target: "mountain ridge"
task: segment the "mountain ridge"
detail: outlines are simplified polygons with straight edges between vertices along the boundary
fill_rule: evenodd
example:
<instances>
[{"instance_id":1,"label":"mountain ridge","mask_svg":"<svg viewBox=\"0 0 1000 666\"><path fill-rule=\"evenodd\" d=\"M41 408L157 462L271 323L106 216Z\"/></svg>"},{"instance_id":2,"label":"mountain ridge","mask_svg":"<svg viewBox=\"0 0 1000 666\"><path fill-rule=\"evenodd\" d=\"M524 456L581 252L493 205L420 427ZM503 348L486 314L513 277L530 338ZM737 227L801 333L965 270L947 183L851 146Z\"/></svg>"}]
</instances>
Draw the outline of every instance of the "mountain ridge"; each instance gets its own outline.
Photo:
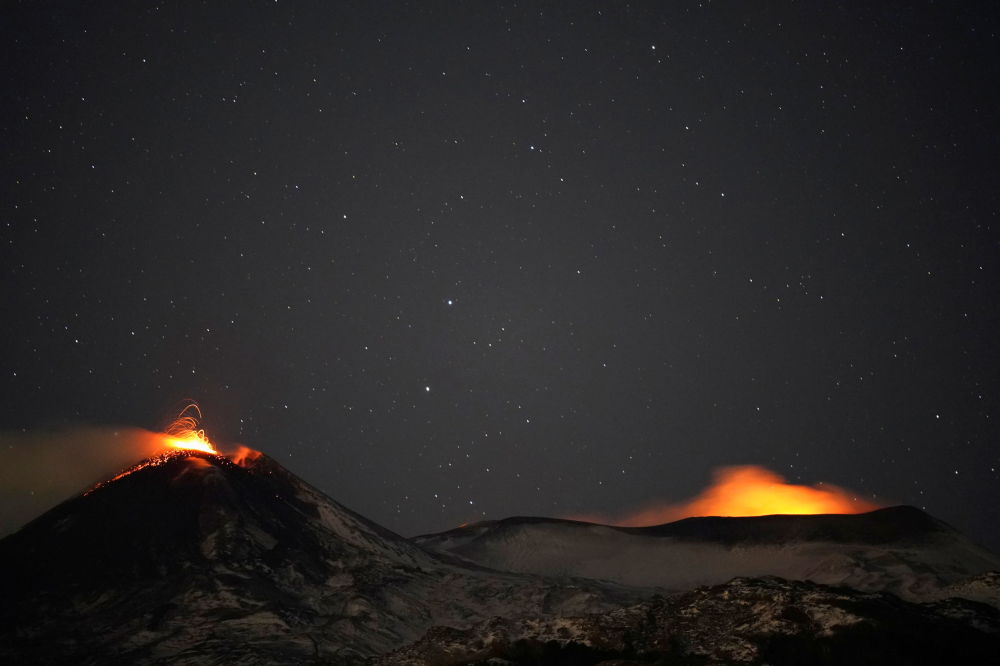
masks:
<instances>
[{"instance_id":1,"label":"mountain ridge","mask_svg":"<svg viewBox=\"0 0 1000 666\"><path fill-rule=\"evenodd\" d=\"M358 661L412 640L435 623L551 611L590 612L641 598L641 593L585 581L553 584L533 576L456 566L340 505L265 456L242 467L219 455L183 452L157 460L65 502L0 541L0 571L17 572L5 580L5 603L0 606L0 661L11 663L198 663L226 653L228 663L259 664L325 660Z\"/></svg>"},{"instance_id":2,"label":"mountain ridge","mask_svg":"<svg viewBox=\"0 0 1000 666\"><path fill-rule=\"evenodd\" d=\"M738 576L774 576L833 585L844 585L863 591L889 591L915 601L939 597L943 588L969 577L1000 569L1000 556L970 541L954 528L914 507L898 506L861 514L781 515L750 517L697 517L651 527L618 527L570 520L524 517L482 522L440 533L413 538L415 543L428 550L447 553L493 569L550 576L570 576L679 590L701 585L716 585Z\"/></svg>"},{"instance_id":3,"label":"mountain ridge","mask_svg":"<svg viewBox=\"0 0 1000 666\"><path fill-rule=\"evenodd\" d=\"M874 640L886 626L887 606L920 620L923 633L950 647L965 636L978 655L995 642L1000 622L993 607L1000 585L997 575L975 575L969 554L950 552L964 537L936 519L908 508L845 521L864 527L845 531L838 516L683 521L647 531L549 519L510 519L468 526L451 535L407 539L346 508L264 455L239 463L215 454L179 452L147 460L63 503L0 540L0 571L4 572L5 603L0 606L0 661L7 663L141 664L462 663L500 656L513 663L541 663L569 656L641 657L633 646L651 645L643 658L655 658L663 644L679 663L720 663L713 654L738 656L726 663L758 663L762 654L771 660L767 623L748 633L729 630L728 616L746 612L744 600L780 599L768 612L794 648L816 627L828 628L837 650ZM941 555L908 583L933 591L916 605L888 593L889 573L916 563L880 544L803 541L803 535L829 533L831 518L840 532ZM845 567L855 573L848 587L830 588L805 571L784 571L805 580L768 577L757 565L761 552L829 573L842 583ZM705 587L697 579L698 571L723 563L742 577ZM635 580L617 579L587 565L597 562L615 562L638 573ZM539 572L509 559L512 554L531 564L551 555L561 568ZM745 532L759 536L759 525L770 525L769 543L725 540ZM867 628L858 638L837 619L843 611ZM666 571L692 574L672 588L656 577ZM704 610L707 624L686 622L684 613ZM455 640L483 649L456 650ZM773 664L793 664L783 652ZM896 534L884 524L900 520ZM660 548L650 560L649 544Z\"/></svg>"},{"instance_id":4,"label":"mountain ridge","mask_svg":"<svg viewBox=\"0 0 1000 666\"><path fill-rule=\"evenodd\" d=\"M672 537L680 539L707 540L729 543L748 541L763 543L773 540L787 542L791 539L878 543L906 538L916 539L944 532L953 533L958 530L911 505L896 505L858 514L773 514L758 516L703 516L691 517L656 525L637 527L620 526L588 521L537 516L513 516L495 520L480 521L441 532L421 534L410 538L417 543L424 543L445 537L459 539L467 535L481 535L484 531L529 525L554 525L607 528L626 534Z\"/></svg>"}]
</instances>

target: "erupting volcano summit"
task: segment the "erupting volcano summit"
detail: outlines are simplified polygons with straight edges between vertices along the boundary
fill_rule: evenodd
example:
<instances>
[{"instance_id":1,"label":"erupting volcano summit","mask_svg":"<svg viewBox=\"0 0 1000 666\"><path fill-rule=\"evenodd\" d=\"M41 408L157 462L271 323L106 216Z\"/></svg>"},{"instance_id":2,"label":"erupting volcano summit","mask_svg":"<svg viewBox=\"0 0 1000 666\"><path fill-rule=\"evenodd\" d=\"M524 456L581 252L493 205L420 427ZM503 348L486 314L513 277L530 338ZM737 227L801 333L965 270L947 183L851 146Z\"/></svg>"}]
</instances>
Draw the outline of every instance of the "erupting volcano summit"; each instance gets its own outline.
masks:
<instances>
[{"instance_id":1,"label":"erupting volcano summit","mask_svg":"<svg viewBox=\"0 0 1000 666\"><path fill-rule=\"evenodd\" d=\"M476 524L441 534L406 540L343 507L262 454L245 450L233 457L182 447L151 458L49 511L0 543L0 571L10 572L0 613L0 659L6 663L263 664L376 662L381 664L472 663L497 658L514 664L557 658L589 662L609 658L650 660L693 659L706 663L794 664L804 654L838 654L988 663L1000 656L1000 582L989 570L1000 570L999 558L917 509L896 507L858 515L772 516L753 518L694 518L645 529L538 518L518 518ZM884 634L900 638L887 653Z\"/></svg>"}]
</instances>

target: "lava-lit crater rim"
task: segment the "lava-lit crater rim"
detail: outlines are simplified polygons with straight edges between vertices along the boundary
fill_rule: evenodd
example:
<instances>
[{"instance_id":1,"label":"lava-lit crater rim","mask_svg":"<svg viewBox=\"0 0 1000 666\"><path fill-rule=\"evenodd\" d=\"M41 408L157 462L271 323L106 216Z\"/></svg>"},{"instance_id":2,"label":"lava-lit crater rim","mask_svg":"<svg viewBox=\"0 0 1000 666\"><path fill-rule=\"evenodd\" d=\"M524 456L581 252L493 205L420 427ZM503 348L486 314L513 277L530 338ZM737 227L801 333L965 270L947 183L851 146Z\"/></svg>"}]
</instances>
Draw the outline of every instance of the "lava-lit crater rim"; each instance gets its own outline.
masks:
<instances>
[{"instance_id":1,"label":"lava-lit crater rim","mask_svg":"<svg viewBox=\"0 0 1000 666\"><path fill-rule=\"evenodd\" d=\"M229 457L220 453L214 453L206 452L195 449L181 449L177 448L143 460L128 468L111 478L96 484L83 494L88 495L134 473L147 468L156 467L175 460L191 458L207 461L226 467L237 468L246 468L257 457L242 456L239 461L235 461Z\"/></svg>"}]
</instances>

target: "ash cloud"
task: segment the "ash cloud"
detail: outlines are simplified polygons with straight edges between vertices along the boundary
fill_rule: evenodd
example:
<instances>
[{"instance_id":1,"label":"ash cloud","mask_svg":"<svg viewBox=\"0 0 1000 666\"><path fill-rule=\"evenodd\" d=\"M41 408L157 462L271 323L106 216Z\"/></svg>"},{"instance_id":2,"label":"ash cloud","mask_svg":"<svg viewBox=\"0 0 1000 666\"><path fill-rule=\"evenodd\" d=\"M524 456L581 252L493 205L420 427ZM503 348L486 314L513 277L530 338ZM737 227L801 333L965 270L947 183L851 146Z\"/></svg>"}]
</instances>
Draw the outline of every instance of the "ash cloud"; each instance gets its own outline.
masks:
<instances>
[{"instance_id":1,"label":"ash cloud","mask_svg":"<svg viewBox=\"0 0 1000 666\"><path fill-rule=\"evenodd\" d=\"M158 454L163 450L162 435L134 427L90 426L75 426L66 428L19 431L0 431L0 537L13 532L48 509L106 479L144 458Z\"/></svg>"}]
</instances>

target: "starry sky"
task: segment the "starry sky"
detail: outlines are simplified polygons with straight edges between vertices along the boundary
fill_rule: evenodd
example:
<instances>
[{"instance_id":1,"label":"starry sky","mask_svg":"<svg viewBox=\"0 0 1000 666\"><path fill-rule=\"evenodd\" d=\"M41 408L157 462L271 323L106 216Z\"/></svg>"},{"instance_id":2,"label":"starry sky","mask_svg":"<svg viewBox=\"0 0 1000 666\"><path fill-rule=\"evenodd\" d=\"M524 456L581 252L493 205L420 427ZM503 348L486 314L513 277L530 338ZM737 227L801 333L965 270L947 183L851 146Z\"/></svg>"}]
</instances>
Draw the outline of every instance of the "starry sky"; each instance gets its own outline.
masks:
<instances>
[{"instance_id":1,"label":"starry sky","mask_svg":"<svg viewBox=\"0 0 1000 666\"><path fill-rule=\"evenodd\" d=\"M65 424L119 424L161 429L184 397L200 401L212 439L257 447L349 507L404 535L449 529L462 522L515 515L614 514L695 494L717 466L758 463L798 483L835 482L874 502L915 504L995 547L1000 546L1000 363L994 331L1000 328L1000 133L1000 18L989 3L631 2L281 2L4 3L0 132L4 191L0 220L1 430L19 432Z\"/></svg>"}]
</instances>

